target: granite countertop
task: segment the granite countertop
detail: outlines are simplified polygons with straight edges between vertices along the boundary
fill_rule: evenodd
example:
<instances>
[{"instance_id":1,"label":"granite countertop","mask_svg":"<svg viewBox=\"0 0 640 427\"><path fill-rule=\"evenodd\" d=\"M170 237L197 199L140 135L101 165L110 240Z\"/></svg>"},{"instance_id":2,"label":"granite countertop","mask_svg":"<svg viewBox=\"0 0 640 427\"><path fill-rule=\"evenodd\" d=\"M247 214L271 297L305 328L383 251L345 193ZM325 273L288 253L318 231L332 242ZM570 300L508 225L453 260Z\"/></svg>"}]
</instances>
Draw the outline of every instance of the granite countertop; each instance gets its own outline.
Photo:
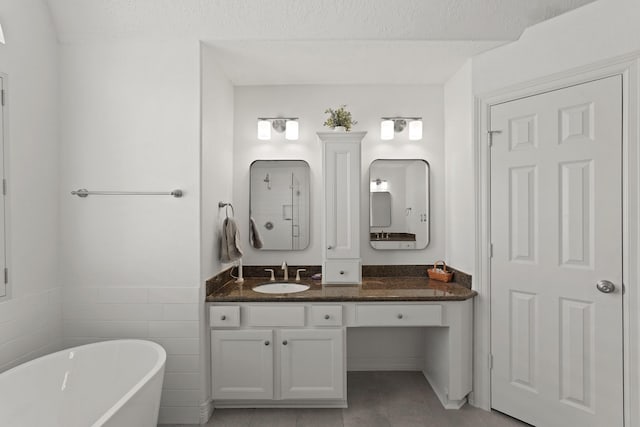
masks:
<instances>
[{"instance_id":1,"label":"granite countertop","mask_svg":"<svg viewBox=\"0 0 640 427\"><path fill-rule=\"evenodd\" d=\"M322 302L379 301L451 301L466 300L474 297L478 293L455 282L445 283L431 280L425 277L407 276L405 277L364 277L362 285L323 285L318 281L314 281L307 278L294 283L299 283L310 285L309 289L302 292L287 294L266 294L253 291L252 288L260 284L271 283L263 278L245 278L244 284L236 284L232 279L213 287L206 298L207 302Z\"/></svg>"},{"instance_id":2,"label":"granite countertop","mask_svg":"<svg viewBox=\"0 0 640 427\"><path fill-rule=\"evenodd\" d=\"M383 238L381 233L375 233L371 232L370 235L370 241L416 241L416 235L411 233L403 233L395 232L385 233Z\"/></svg>"}]
</instances>

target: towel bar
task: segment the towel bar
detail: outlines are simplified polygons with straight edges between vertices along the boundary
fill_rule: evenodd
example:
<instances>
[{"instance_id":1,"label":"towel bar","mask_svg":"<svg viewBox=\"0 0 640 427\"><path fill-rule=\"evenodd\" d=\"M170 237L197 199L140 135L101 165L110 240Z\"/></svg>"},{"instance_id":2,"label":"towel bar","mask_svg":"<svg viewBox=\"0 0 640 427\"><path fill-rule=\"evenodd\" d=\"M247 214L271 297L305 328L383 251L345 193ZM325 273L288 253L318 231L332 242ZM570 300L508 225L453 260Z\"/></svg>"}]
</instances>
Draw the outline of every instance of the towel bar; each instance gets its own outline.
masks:
<instances>
[{"instance_id":1,"label":"towel bar","mask_svg":"<svg viewBox=\"0 0 640 427\"><path fill-rule=\"evenodd\" d=\"M71 195L76 195L79 197L85 198L89 195L169 195L174 197L179 198L183 196L183 191L178 189L168 192L145 192L123 191L90 191L86 189L80 189L75 191L71 191Z\"/></svg>"}]
</instances>

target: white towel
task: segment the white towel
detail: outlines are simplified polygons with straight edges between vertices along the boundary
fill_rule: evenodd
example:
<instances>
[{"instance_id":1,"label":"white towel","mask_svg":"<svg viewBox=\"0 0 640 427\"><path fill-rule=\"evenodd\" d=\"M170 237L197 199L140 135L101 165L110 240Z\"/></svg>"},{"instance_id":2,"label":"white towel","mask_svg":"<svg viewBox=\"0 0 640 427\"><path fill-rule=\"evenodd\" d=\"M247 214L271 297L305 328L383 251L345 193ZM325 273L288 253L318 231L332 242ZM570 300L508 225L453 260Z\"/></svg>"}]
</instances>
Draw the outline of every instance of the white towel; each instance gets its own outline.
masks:
<instances>
[{"instance_id":1,"label":"white towel","mask_svg":"<svg viewBox=\"0 0 640 427\"><path fill-rule=\"evenodd\" d=\"M239 230L236 223L232 218L227 218L223 221L220 243L220 260L224 263L229 263L240 259L243 255L240 245L240 237Z\"/></svg>"},{"instance_id":2,"label":"white towel","mask_svg":"<svg viewBox=\"0 0 640 427\"><path fill-rule=\"evenodd\" d=\"M257 225L253 217L250 217L249 240L252 247L256 249L260 249L263 247L263 243L260 236Z\"/></svg>"}]
</instances>

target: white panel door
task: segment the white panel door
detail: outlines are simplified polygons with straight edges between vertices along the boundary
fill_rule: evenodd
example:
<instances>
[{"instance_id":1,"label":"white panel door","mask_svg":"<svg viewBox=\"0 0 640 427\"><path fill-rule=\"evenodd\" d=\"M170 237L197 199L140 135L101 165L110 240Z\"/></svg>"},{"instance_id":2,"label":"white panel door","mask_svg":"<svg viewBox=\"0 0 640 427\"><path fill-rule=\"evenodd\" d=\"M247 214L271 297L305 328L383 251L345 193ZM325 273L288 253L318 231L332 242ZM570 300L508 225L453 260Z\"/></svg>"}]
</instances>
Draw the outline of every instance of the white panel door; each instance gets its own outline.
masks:
<instances>
[{"instance_id":1,"label":"white panel door","mask_svg":"<svg viewBox=\"0 0 640 427\"><path fill-rule=\"evenodd\" d=\"M6 272L7 266L6 248L7 244L6 239L6 196L4 189L0 195L2 200L0 207L0 291L0 298L7 296L8 276ZM0 91L2 91L3 97L0 114L0 179L5 179L5 170L4 166L5 162L5 156L4 125L4 117L5 113L4 106L4 99L5 83L4 78L0 77ZM4 183L0 183L0 185L4 185Z\"/></svg>"},{"instance_id":2,"label":"white panel door","mask_svg":"<svg viewBox=\"0 0 640 427\"><path fill-rule=\"evenodd\" d=\"M492 369L492 407L537 426L615 427L623 425L622 237L622 76L607 78L501 104L491 107L490 118L493 143L491 150L491 229L493 256L491 264ZM604 293L595 287L600 280L608 280L616 286L612 293Z\"/></svg>"},{"instance_id":3,"label":"white panel door","mask_svg":"<svg viewBox=\"0 0 640 427\"><path fill-rule=\"evenodd\" d=\"M319 329L281 330L278 344L281 350L280 366L281 386L281 398L286 399L344 399L344 380L346 373L343 350L344 328L339 329Z\"/></svg>"},{"instance_id":4,"label":"white panel door","mask_svg":"<svg viewBox=\"0 0 640 427\"><path fill-rule=\"evenodd\" d=\"M212 375L213 399L273 399L273 330L213 330L211 334Z\"/></svg>"}]
</instances>

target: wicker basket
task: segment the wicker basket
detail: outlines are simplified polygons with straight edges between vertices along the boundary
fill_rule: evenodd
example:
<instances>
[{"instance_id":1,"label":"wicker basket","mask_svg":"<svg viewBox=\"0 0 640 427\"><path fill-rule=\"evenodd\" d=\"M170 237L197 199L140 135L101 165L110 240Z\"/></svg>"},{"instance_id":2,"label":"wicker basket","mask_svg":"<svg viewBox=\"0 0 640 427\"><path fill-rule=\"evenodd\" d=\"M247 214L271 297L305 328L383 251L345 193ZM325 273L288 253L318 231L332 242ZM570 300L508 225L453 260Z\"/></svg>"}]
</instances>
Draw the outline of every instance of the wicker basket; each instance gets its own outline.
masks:
<instances>
[{"instance_id":1,"label":"wicker basket","mask_svg":"<svg viewBox=\"0 0 640 427\"><path fill-rule=\"evenodd\" d=\"M431 279L444 282L448 282L452 280L453 272L448 271L445 262L441 260L435 262L433 268L427 270L428 277ZM442 268L438 268L439 264L442 264Z\"/></svg>"}]
</instances>

